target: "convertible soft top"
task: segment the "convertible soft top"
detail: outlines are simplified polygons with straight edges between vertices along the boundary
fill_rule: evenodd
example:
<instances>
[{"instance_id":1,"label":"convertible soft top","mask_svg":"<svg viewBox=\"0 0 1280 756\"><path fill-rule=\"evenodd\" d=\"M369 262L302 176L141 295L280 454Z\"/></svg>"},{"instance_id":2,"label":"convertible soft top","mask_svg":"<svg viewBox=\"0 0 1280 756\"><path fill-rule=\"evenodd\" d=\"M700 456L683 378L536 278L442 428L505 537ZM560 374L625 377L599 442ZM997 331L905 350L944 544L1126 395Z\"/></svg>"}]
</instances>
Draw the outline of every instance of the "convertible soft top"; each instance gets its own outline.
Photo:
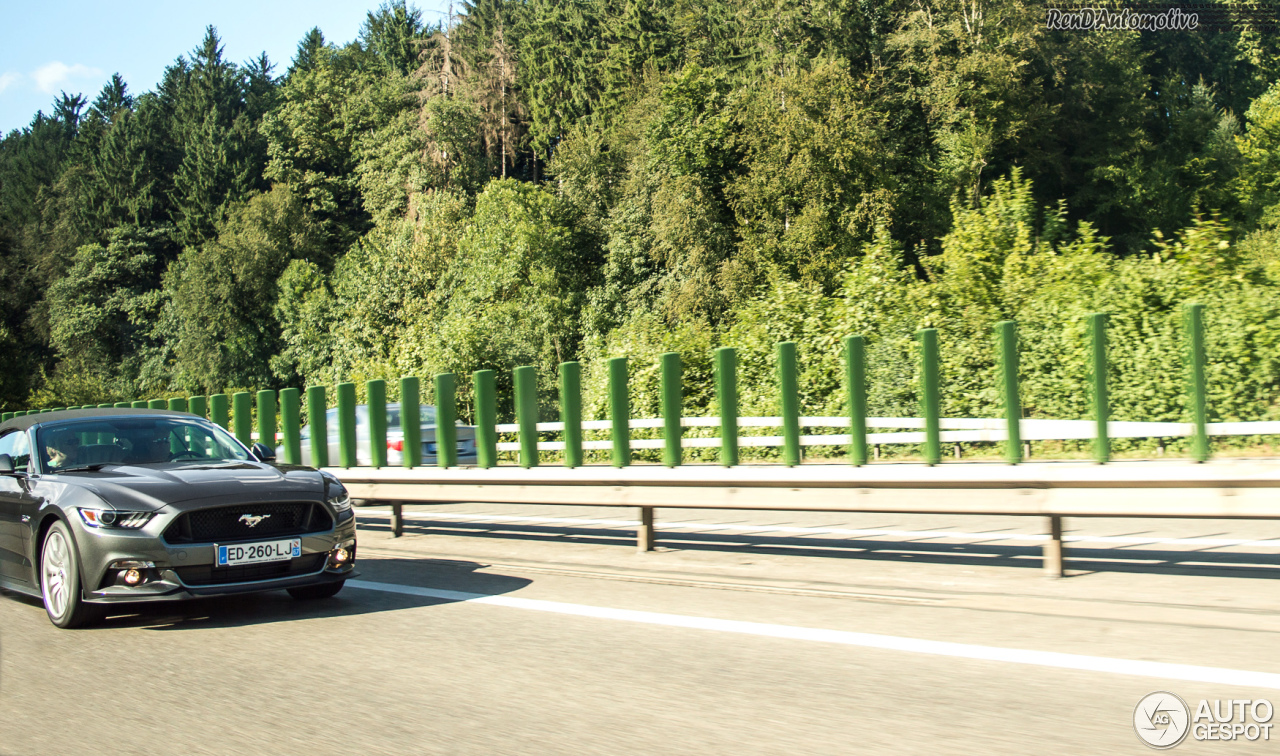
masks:
<instances>
[{"instance_id":1,"label":"convertible soft top","mask_svg":"<svg viewBox=\"0 0 1280 756\"><path fill-rule=\"evenodd\" d=\"M168 410L142 408L89 408L32 414L15 417L0 424L0 433L11 429L26 430L35 425L50 422L74 419L136 415L197 417L193 414Z\"/></svg>"}]
</instances>

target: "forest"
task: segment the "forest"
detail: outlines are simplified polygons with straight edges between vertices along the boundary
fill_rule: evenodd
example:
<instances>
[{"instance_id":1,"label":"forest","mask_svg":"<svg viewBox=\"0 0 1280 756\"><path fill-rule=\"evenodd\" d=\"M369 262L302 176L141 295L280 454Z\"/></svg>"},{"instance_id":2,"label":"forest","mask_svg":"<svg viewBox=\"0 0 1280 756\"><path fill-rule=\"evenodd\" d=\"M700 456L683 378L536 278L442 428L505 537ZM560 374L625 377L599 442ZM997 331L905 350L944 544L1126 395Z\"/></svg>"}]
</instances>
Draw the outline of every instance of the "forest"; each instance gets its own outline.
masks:
<instances>
[{"instance_id":1,"label":"forest","mask_svg":"<svg viewBox=\"0 0 1280 756\"><path fill-rule=\"evenodd\" d=\"M1249 26L1184 31L1050 30L1040 2L997 0L471 0L437 24L401 0L370 11L356 41L337 45L313 28L290 61L227 61L216 28L170 65L153 91L137 92L116 74L94 95L66 94L0 142L0 407L10 410L456 372L465 416L470 372L495 368L508 398L512 367L534 365L552 417L558 363L583 362L586 415L603 417L605 358L631 357L635 416L658 414L657 356L682 353L689 414L710 413L712 349L739 347L742 414L776 414L773 343L798 342L804 414L841 412L841 337L866 337L871 415L917 415L915 329L940 329L945 416L999 417L993 324L1018 320L1027 416L1077 419L1087 415L1086 314L1110 312L1115 419L1186 420L1181 314L1185 302L1205 304L1211 418L1280 420L1280 38Z\"/></svg>"}]
</instances>

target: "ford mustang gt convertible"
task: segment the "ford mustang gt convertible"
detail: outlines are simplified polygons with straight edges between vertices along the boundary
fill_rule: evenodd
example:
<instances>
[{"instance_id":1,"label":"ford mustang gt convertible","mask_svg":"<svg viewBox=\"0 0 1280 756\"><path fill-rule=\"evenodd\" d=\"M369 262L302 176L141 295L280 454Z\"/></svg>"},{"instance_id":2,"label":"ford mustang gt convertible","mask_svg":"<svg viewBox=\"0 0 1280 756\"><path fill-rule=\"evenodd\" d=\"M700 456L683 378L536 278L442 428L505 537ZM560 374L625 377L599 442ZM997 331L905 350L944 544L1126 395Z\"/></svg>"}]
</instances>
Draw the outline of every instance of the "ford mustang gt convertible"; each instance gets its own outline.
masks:
<instances>
[{"instance_id":1,"label":"ford mustang gt convertible","mask_svg":"<svg viewBox=\"0 0 1280 756\"><path fill-rule=\"evenodd\" d=\"M285 589L297 599L318 599L334 596L355 573L356 529L350 498L339 479L310 467L275 465L272 449L260 443L249 449L216 424L191 414L151 409L83 409L20 416L0 424L0 587L41 598L52 622L63 629L89 624L116 605Z\"/></svg>"}]
</instances>

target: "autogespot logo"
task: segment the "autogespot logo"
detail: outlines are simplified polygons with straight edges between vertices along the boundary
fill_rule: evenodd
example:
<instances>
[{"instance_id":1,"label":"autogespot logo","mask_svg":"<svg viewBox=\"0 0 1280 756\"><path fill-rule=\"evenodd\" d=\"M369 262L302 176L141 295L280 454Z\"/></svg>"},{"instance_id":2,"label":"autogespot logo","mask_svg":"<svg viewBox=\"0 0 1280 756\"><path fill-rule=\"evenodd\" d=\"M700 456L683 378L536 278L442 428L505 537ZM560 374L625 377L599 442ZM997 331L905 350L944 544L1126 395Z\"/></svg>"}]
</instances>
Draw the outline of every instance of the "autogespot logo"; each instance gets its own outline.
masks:
<instances>
[{"instance_id":1,"label":"autogespot logo","mask_svg":"<svg viewBox=\"0 0 1280 756\"><path fill-rule=\"evenodd\" d=\"M1149 694L1139 701L1133 716L1135 730L1140 739L1147 745L1157 749L1166 749L1175 747L1183 741L1187 735L1190 716L1190 710L1181 698L1172 693L1160 691Z\"/></svg>"},{"instance_id":2,"label":"autogespot logo","mask_svg":"<svg viewBox=\"0 0 1280 756\"><path fill-rule=\"evenodd\" d=\"M1274 709L1267 699L1238 699L1200 700L1193 715L1185 701L1173 693L1161 691L1149 694L1140 700L1134 712L1133 719L1135 732L1144 743L1155 749L1168 749L1179 745L1190 734L1195 741L1270 741Z\"/></svg>"}]
</instances>

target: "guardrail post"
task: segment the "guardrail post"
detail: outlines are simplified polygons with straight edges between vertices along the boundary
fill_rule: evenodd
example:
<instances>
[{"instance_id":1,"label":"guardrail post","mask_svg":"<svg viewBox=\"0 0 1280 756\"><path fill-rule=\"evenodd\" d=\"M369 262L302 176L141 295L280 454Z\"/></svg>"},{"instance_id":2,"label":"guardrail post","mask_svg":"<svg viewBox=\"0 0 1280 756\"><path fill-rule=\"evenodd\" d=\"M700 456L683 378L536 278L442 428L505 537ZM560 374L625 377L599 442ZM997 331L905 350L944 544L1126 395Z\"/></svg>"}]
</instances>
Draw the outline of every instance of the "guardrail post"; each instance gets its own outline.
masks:
<instances>
[{"instance_id":1,"label":"guardrail post","mask_svg":"<svg viewBox=\"0 0 1280 756\"><path fill-rule=\"evenodd\" d=\"M1046 541L1042 551L1042 562L1045 575L1051 578L1061 578L1064 574L1064 556L1062 534L1062 518L1058 515L1050 515L1048 518L1050 531L1048 540Z\"/></svg>"},{"instance_id":2,"label":"guardrail post","mask_svg":"<svg viewBox=\"0 0 1280 756\"><path fill-rule=\"evenodd\" d=\"M939 352L936 328L927 328L916 331L920 344L921 374L921 407L925 422L926 440L923 448L926 465L937 465L941 462L940 421Z\"/></svg>"},{"instance_id":3,"label":"guardrail post","mask_svg":"<svg viewBox=\"0 0 1280 756\"><path fill-rule=\"evenodd\" d=\"M302 459L300 429L301 425L300 391L295 388L286 388L279 391L280 414L284 463L294 465L302 465Z\"/></svg>"},{"instance_id":4,"label":"guardrail post","mask_svg":"<svg viewBox=\"0 0 1280 756\"><path fill-rule=\"evenodd\" d=\"M252 446L252 424L251 395L247 392L238 392L232 395L232 408L234 429L234 435L246 446Z\"/></svg>"},{"instance_id":5,"label":"guardrail post","mask_svg":"<svg viewBox=\"0 0 1280 756\"><path fill-rule=\"evenodd\" d=\"M202 395L193 396L188 399L188 411L191 413L203 418L207 417L208 411L208 406L206 397Z\"/></svg>"},{"instance_id":6,"label":"guardrail post","mask_svg":"<svg viewBox=\"0 0 1280 756\"><path fill-rule=\"evenodd\" d=\"M1007 430L1007 438L1005 444L1005 456L1010 465L1022 462L1020 423L1022 416L1019 385L1019 361L1016 322L1006 320L996 324L999 365L1002 373L1001 388L1003 397Z\"/></svg>"},{"instance_id":7,"label":"guardrail post","mask_svg":"<svg viewBox=\"0 0 1280 756\"><path fill-rule=\"evenodd\" d=\"M682 429L681 425L682 405L682 370L680 354L676 352L662 353L660 360L661 370L660 382L661 386L661 408L663 419L664 435L663 464L668 467L680 466L682 462Z\"/></svg>"},{"instance_id":8,"label":"guardrail post","mask_svg":"<svg viewBox=\"0 0 1280 756\"><path fill-rule=\"evenodd\" d=\"M514 409L518 426L519 454L519 464L525 468L538 466L539 458L537 447L538 435L536 428L538 413L536 379L535 369L529 365L515 368L513 372L514 392Z\"/></svg>"},{"instance_id":9,"label":"guardrail post","mask_svg":"<svg viewBox=\"0 0 1280 756\"><path fill-rule=\"evenodd\" d=\"M422 465L420 383L418 377L401 377L400 382L400 411L402 434L402 466L409 469Z\"/></svg>"},{"instance_id":10,"label":"guardrail post","mask_svg":"<svg viewBox=\"0 0 1280 756\"><path fill-rule=\"evenodd\" d=\"M579 362L562 362L559 367L560 379L560 394L561 420L564 426L563 437L565 445L565 467L576 468L582 466L583 460L581 417L581 367Z\"/></svg>"},{"instance_id":11,"label":"guardrail post","mask_svg":"<svg viewBox=\"0 0 1280 756\"><path fill-rule=\"evenodd\" d=\"M392 537L401 537L403 530L403 502L399 501L394 501L390 503L391 507L390 518L390 528Z\"/></svg>"},{"instance_id":12,"label":"guardrail post","mask_svg":"<svg viewBox=\"0 0 1280 756\"><path fill-rule=\"evenodd\" d=\"M167 406L167 410L178 412L188 412L186 398L176 397L168 399Z\"/></svg>"},{"instance_id":13,"label":"guardrail post","mask_svg":"<svg viewBox=\"0 0 1280 756\"><path fill-rule=\"evenodd\" d=\"M738 406L736 349L729 347L723 347L715 349L715 372L716 390L719 409L721 442L720 457L721 465L731 467L739 463L738 442Z\"/></svg>"},{"instance_id":14,"label":"guardrail post","mask_svg":"<svg viewBox=\"0 0 1280 756\"><path fill-rule=\"evenodd\" d=\"M318 468L329 466L328 451L327 404L325 387L319 386L312 386L307 388L307 409L310 444L311 466Z\"/></svg>"},{"instance_id":15,"label":"guardrail post","mask_svg":"<svg viewBox=\"0 0 1280 756\"><path fill-rule=\"evenodd\" d=\"M654 522L654 507L640 507L639 512L640 518L637 533L637 550L642 553L653 550L655 541Z\"/></svg>"},{"instance_id":16,"label":"guardrail post","mask_svg":"<svg viewBox=\"0 0 1280 756\"><path fill-rule=\"evenodd\" d=\"M1203 320L1204 304L1189 304L1184 307L1190 408L1194 427L1191 443L1191 456L1198 462L1206 462L1210 455L1210 447L1207 429L1207 389L1205 371L1205 353Z\"/></svg>"},{"instance_id":17,"label":"guardrail post","mask_svg":"<svg viewBox=\"0 0 1280 756\"><path fill-rule=\"evenodd\" d=\"M497 465L497 454L496 450L497 436L495 427L497 418L496 403L496 373L492 370L481 370L473 372L473 384L475 392L477 464L480 468L488 469Z\"/></svg>"},{"instance_id":18,"label":"guardrail post","mask_svg":"<svg viewBox=\"0 0 1280 756\"><path fill-rule=\"evenodd\" d=\"M783 463L790 467L801 463L801 450L800 446L798 374L796 350L796 342L778 342L776 348L783 429Z\"/></svg>"},{"instance_id":19,"label":"guardrail post","mask_svg":"<svg viewBox=\"0 0 1280 756\"><path fill-rule=\"evenodd\" d=\"M376 379L366 382L368 421L368 429L370 449L370 463L373 468L380 468L387 466L386 415L386 385L384 380Z\"/></svg>"},{"instance_id":20,"label":"guardrail post","mask_svg":"<svg viewBox=\"0 0 1280 756\"><path fill-rule=\"evenodd\" d=\"M1109 315L1102 313L1094 313L1089 316L1089 331L1091 351L1091 394L1092 408L1095 424L1094 455L1097 463L1104 464L1110 460L1109 425L1109 402L1107 340L1106 329Z\"/></svg>"},{"instance_id":21,"label":"guardrail post","mask_svg":"<svg viewBox=\"0 0 1280 756\"><path fill-rule=\"evenodd\" d=\"M259 442L264 444L274 450L276 443L276 393L271 390L262 390L257 393L258 429Z\"/></svg>"},{"instance_id":22,"label":"guardrail post","mask_svg":"<svg viewBox=\"0 0 1280 756\"><path fill-rule=\"evenodd\" d=\"M227 430L230 430L229 416L229 397L225 393L221 394L217 394L209 396L209 402L210 420L217 425Z\"/></svg>"},{"instance_id":23,"label":"guardrail post","mask_svg":"<svg viewBox=\"0 0 1280 756\"><path fill-rule=\"evenodd\" d=\"M339 461L341 467L348 468L356 467L358 463L357 446L356 401L355 384L350 382L338 384L336 388L337 393L339 448Z\"/></svg>"},{"instance_id":24,"label":"guardrail post","mask_svg":"<svg viewBox=\"0 0 1280 756\"><path fill-rule=\"evenodd\" d=\"M855 466L862 466L868 464L868 450L866 430L866 388L865 365L865 345L863 336L853 336L844 338L846 377L846 384L848 392L848 409L850 420L850 463Z\"/></svg>"},{"instance_id":25,"label":"guardrail post","mask_svg":"<svg viewBox=\"0 0 1280 756\"><path fill-rule=\"evenodd\" d=\"M434 381L436 408L436 450L437 466L441 468L457 467L456 428L456 382L454 373L442 373L435 376Z\"/></svg>"},{"instance_id":26,"label":"guardrail post","mask_svg":"<svg viewBox=\"0 0 1280 756\"><path fill-rule=\"evenodd\" d=\"M612 444L612 463L614 467L624 467L629 465L631 461L629 425L629 414L628 364L626 357L608 359L609 385L609 396Z\"/></svg>"}]
</instances>

